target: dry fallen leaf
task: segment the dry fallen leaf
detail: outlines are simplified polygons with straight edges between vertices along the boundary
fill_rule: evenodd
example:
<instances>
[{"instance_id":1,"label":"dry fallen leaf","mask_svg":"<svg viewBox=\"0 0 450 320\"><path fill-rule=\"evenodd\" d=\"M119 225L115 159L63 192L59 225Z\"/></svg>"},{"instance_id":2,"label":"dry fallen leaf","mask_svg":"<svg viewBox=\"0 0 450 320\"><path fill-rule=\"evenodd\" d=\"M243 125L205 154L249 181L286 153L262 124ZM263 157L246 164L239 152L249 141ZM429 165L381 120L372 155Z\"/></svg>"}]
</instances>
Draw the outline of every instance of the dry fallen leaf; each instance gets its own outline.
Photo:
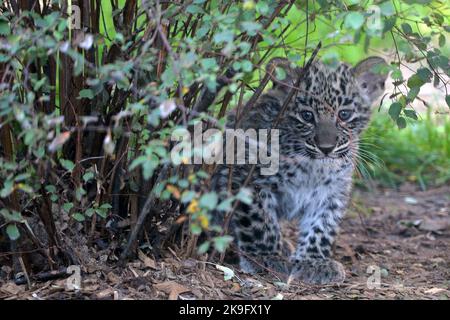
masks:
<instances>
[{"instance_id":1,"label":"dry fallen leaf","mask_svg":"<svg viewBox=\"0 0 450 320\"><path fill-rule=\"evenodd\" d=\"M237 283L233 283L231 289L231 291L235 292L239 292L241 289L240 285Z\"/></svg>"},{"instance_id":2,"label":"dry fallen leaf","mask_svg":"<svg viewBox=\"0 0 450 320\"><path fill-rule=\"evenodd\" d=\"M232 279L235 275L233 270L227 267L219 265L216 265L216 268L220 270L224 273L224 280L226 281Z\"/></svg>"},{"instance_id":3,"label":"dry fallen leaf","mask_svg":"<svg viewBox=\"0 0 450 320\"><path fill-rule=\"evenodd\" d=\"M418 204L418 200L416 198L412 197L405 197L404 200L405 203L410 204L414 204L412 205Z\"/></svg>"},{"instance_id":4,"label":"dry fallen leaf","mask_svg":"<svg viewBox=\"0 0 450 320\"><path fill-rule=\"evenodd\" d=\"M54 152L56 151L64 145L66 141L70 138L71 133L70 131L67 131L63 132L54 138L50 145L49 144L48 149L50 152Z\"/></svg>"},{"instance_id":5,"label":"dry fallen leaf","mask_svg":"<svg viewBox=\"0 0 450 320\"><path fill-rule=\"evenodd\" d=\"M93 284L89 285L83 286L83 293L94 293L98 290L100 286L97 284ZM70 291L69 289L68 291Z\"/></svg>"},{"instance_id":6,"label":"dry fallen leaf","mask_svg":"<svg viewBox=\"0 0 450 320\"><path fill-rule=\"evenodd\" d=\"M114 285L118 284L121 280L120 277L115 274L112 271L107 274L107 279Z\"/></svg>"},{"instance_id":7,"label":"dry fallen leaf","mask_svg":"<svg viewBox=\"0 0 450 320\"><path fill-rule=\"evenodd\" d=\"M273 300L283 300L284 296L280 293L277 294L277 295L270 299Z\"/></svg>"},{"instance_id":8,"label":"dry fallen leaf","mask_svg":"<svg viewBox=\"0 0 450 320\"><path fill-rule=\"evenodd\" d=\"M98 299L104 299L109 297L110 298L114 296L114 290L111 288L107 288L97 293L96 295Z\"/></svg>"},{"instance_id":9,"label":"dry fallen leaf","mask_svg":"<svg viewBox=\"0 0 450 320\"><path fill-rule=\"evenodd\" d=\"M0 286L0 291L14 295L16 295L20 293L25 291L25 287L16 285L14 282L7 282L6 284L1 287Z\"/></svg>"},{"instance_id":10,"label":"dry fallen leaf","mask_svg":"<svg viewBox=\"0 0 450 320\"><path fill-rule=\"evenodd\" d=\"M155 288L169 295L168 299L171 300L177 300L178 296L183 293L188 292L191 290L179 284L174 281L168 281L166 282L165 282L154 285Z\"/></svg>"},{"instance_id":11,"label":"dry fallen leaf","mask_svg":"<svg viewBox=\"0 0 450 320\"><path fill-rule=\"evenodd\" d=\"M437 294L447 291L447 290L443 288L439 288L435 287L436 288L432 288L424 291L425 294Z\"/></svg>"},{"instance_id":12,"label":"dry fallen leaf","mask_svg":"<svg viewBox=\"0 0 450 320\"><path fill-rule=\"evenodd\" d=\"M156 262L152 259L144 254L140 249L138 252L138 258L143 262L146 267L153 269L157 269Z\"/></svg>"},{"instance_id":13,"label":"dry fallen leaf","mask_svg":"<svg viewBox=\"0 0 450 320\"><path fill-rule=\"evenodd\" d=\"M448 219L433 219L425 218L419 226L419 229L426 231L436 231L434 232L445 230L450 227L450 220Z\"/></svg>"}]
</instances>

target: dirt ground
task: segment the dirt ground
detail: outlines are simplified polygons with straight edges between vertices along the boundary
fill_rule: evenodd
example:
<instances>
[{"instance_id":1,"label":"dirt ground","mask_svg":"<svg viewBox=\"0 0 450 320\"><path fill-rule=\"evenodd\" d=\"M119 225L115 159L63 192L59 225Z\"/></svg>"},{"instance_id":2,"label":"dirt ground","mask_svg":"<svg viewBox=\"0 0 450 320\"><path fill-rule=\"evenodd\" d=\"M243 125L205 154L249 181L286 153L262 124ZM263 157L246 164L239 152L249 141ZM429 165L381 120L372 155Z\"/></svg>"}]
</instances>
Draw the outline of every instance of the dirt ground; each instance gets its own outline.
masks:
<instances>
[{"instance_id":1,"label":"dirt ground","mask_svg":"<svg viewBox=\"0 0 450 320\"><path fill-rule=\"evenodd\" d=\"M191 259L182 261L174 250L168 250L164 259L155 260L142 254L123 269L99 263L86 269L88 273L82 273L81 290L69 290L66 278L33 283L31 288L0 280L0 299L214 299L450 299L450 186L424 191L418 191L407 185L399 191L387 190L356 191L336 245L336 259L345 265L347 278L343 284L326 286L309 286L294 280L286 284L286 279L278 279L272 275L246 275L238 271L236 266L224 264L220 266ZM105 258L99 254L98 262Z\"/></svg>"}]
</instances>

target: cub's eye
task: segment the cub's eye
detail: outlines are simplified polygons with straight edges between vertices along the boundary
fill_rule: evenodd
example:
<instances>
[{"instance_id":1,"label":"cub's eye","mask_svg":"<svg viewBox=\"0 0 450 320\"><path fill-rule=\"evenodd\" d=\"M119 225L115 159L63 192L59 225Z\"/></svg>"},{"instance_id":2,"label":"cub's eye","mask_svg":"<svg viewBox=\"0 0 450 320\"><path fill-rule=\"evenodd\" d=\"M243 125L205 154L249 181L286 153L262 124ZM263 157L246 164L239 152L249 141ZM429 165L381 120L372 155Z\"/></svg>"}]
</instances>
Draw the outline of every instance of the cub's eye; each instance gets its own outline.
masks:
<instances>
[{"instance_id":1,"label":"cub's eye","mask_svg":"<svg viewBox=\"0 0 450 320\"><path fill-rule=\"evenodd\" d=\"M300 114L304 121L305 121L309 123L313 122L314 120L314 116L312 112L310 111L301 111Z\"/></svg>"},{"instance_id":2,"label":"cub's eye","mask_svg":"<svg viewBox=\"0 0 450 320\"><path fill-rule=\"evenodd\" d=\"M343 110L339 111L338 115L341 120L344 121L348 120L351 116L352 116L353 112L352 110Z\"/></svg>"}]
</instances>

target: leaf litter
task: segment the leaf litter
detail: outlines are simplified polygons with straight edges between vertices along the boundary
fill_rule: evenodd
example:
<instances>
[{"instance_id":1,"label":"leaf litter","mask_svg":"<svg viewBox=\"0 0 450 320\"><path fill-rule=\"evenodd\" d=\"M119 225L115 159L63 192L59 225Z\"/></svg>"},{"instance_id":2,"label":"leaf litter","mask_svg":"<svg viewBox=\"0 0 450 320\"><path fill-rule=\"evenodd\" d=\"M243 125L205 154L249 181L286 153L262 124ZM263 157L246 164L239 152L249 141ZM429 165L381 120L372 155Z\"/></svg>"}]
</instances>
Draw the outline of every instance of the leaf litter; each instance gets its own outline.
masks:
<instances>
[{"instance_id":1,"label":"leaf litter","mask_svg":"<svg viewBox=\"0 0 450 320\"><path fill-rule=\"evenodd\" d=\"M175 247L162 251L162 257L156 259L140 250L137 259L128 263L125 268L119 268L115 263L106 261L101 257L113 255L108 250L89 255L85 246L78 251L81 259L82 277L80 290L70 291L65 290L66 279L35 281L31 275L31 288L16 284L5 275L11 276L11 271L6 265L0 269L0 299L108 299L112 300L145 299L257 299L305 299L309 300L328 299L450 299L450 257L449 202L450 186L424 191L395 192L386 190L356 191L346 217L336 244L335 253L336 259L342 262L348 275L344 283L337 285L314 286L301 283L294 278L285 282L267 274L250 275L240 272L238 266L225 263L218 264L192 259L181 259L184 253ZM380 269L380 284L374 288L368 288L368 278L373 267ZM296 231L290 225L283 225L284 233L294 241ZM405 197L412 197L417 201L404 201ZM398 223L408 220L412 223Z\"/></svg>"}]
</instances>

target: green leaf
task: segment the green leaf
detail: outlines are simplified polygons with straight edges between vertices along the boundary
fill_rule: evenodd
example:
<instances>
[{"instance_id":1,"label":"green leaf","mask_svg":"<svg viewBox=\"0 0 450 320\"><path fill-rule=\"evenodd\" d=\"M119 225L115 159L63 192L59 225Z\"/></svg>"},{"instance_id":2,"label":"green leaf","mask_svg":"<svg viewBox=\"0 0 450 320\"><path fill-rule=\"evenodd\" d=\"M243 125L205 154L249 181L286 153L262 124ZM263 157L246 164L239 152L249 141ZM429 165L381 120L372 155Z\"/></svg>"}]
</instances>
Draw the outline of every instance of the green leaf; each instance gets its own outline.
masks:
<instances>
[{"instance_id":1,"label":"green leaf","mask_svg":"<svg viewBox=\"0 0 450 320\"><path fill-rule=\"evenodd\" d=\"M11 212L6 209L0 209L0 215L4 217L5 218L7 222L17 222L19 223L23 221L23 219L20 213L16 211L11 211Z\"/></svg>"},{"instance_id":2,"label":"green leaf","mask_svg":"<svg viewBox=\"0 0 450 320\"><path fill-rule=\"evenodd\" d=\"M233 237L232 237L228 235L224 236L213 238L215 249L221 253L225 252L226 249L233 239Z\"/></svg>"},{"instance_id":3,"label":"green leaf","mask_svg":"<svg viewBox=\"0 0 450 320\"><path fill-rule=\"evenodd\" d=\"M46 191L50 193L55 193L56 191L56 187L53 185L47 185L45 188Z\"/></svg>"},{"instance_id":4,"label":"green leaf","mask_svg":"<svg viewBox=\"0 0 450 320\"><path fill-rule=\"evenodd\" d=\"M139 166L146 162L147 158L146 156L140 156L136 158L135 158L130 165L129 168L130 171L133 170Z\"/></svg>"},{"instance_id":5,"label":"green leaf","mask_svg":"<svg viewBox=\"0 0 450 320\"><path fill-rule=\"evenodd\" d=\"M68 213L74 206L74 204L70 202L66 203L65 203L62 208L63 208L64 211Z\"/></svg>"},{"instance_id":6,"label":"green leaf","mask_svg":"<svg viewBox=\"0 0 450 320\"><path fill-rule=\"evenodd\" d=\"M75 164L70 160L61 159L60 162L61 164L67 171L72 172L75 167Z\"/></svg>"},{"instance_id":7,"label":"green leaf","mask_svg":"<svg viewBox=\"0 0 450 320\"><path fill-rule=\"evenodd\" d=\"M201 227L199 225L192 223L190 229L191 229L191 233L194 235L200 235L202 231Z\"/></svg>"},{"instance_id":8,"label":"green leaf","mask_svg":"<svg viewBox=\"0 0 450 320\"><path fill-rule=\"evenodd\" d=\"M407 101L411 102L416 98L420 91L420 87L412 87L414 88L410 88L406 97Z\"/></svg>"},{"instance_id":9,"label":"green leaf","mask_svg":"<svg viewBox=\"0 0 450 320\"><path fill-rule=\"evenodd\" d=\"M433 11L431 15L436 23L440 26L444 23L444 17L436 11Z\"/></svg>"},{"instance_id":10,"label":"green leaf","mask_svg":"<svg viewBox=\"0 0 450 320\"><path fill-rule=\"evenodd\" d=\"M402 81L403 80L403 76L401 71L400 69L396 69L391 73L391 76L394 80L398 81Z\"/></svg>"},{"instance_id":11,"label":"green leaf","mask_svg":"<svg viewBox=\"0 0 450 320\"><path fill-rule=\"evenodd\" d=\"M204 11L202 7L198 6L199 5L191 4L193 5L189 5L186 9L186 12L194 15L201 13L205 12Z\"/></svg>"},{"instance_id":12,"label":"green leaf","mask_svg":"<svg viewBox=\"0 0 450 320\"><path fill-rule=\"evenodd\" d=\"M410 4L428 4L433 0L403 0L405 3Z\"/></svg>"},{"instance_id":13,"label":"green leaf","mask_svg":"<svg viewBox=\"0 0 450 320\"><path fill-rule=\"evenodd\" d=\"M392 3L392 1L386 1L378 5L382 14L385 16L392 16L394 13L395 15L395 9Z\"/></svg>"},{"instance_id":14,"label":"green leaf","mask_svg":"<svg viewBox=\"0 0 450 320\"><path fill-rule=\"evenodd\" d=\"M185 179L182 179L178 181L178 185L180 188L187 189L189 186L189 181Z\"/></svg>"},{"instance_id":15,"label":"green leaf","mask_svg":"<svg viewBox=\"0 0 450 320\"><path fill-rule=\"evenodd\" d=\"M142 169L144 179L146 180L151 179L149 178L153 176L154 169L155 170L159 163L158 158L156 157L151 157L148 161L143 164Z\"/></svg>"},{"instance_id":16,"label":"green leaf","mask_svg":"<svg viewBox=\"0 0 450 320\"><path fill-rule=\"evenodd\" d=\"M83 176L83 178L84 182L88 182L89 181L93 178L94 178L94 173L90 171L86 172Z\"/></svg>"},{"instance_id":17,"label":"green leaf","mask_svg":"<svg viewBox=\"0 0 450 320\"><path fill-rule=\"evenodd\" d=\"M433 60L435 64L444 70L448 70L447 71L448 74L449 64L449 58L443 55L436 56Z\"/></svg>"},{"instance_id":18,"label":"green leaf","mask_svg":"<svg viewBox=\"0 0 450 320\"><path fill-rule=\"evenodd\" d=\"M242 22L241 25L242 29L248 33L248 35L253 36L255 36L260 29L262 28L261 24L255 22L249 21L244 21L246 22Z\"/></svg>"},{"instance_id":19,"label":"green leaf","mask_svg":"<svg viewBox=\"0 0 450 320\"><path fill-rule=\"evenodd\" d=\"M217 33L214 35L213 39L215 43L219 44L223 42L232 42L234 37L233 31L229 30L224 30L224 31Z\"/></svg>"},{"instance_id":20,"label":"green leaf","mask_svg":"<svg viewBox=\"0 0 450 320\"><path fill-rule=\"evenodd\" d=\"M23 181L30 178L31 175L28 173L22 173L24 174L20 174L16 176L15 175L14 181L17 182Z\"/></svg>"},{"instance_id":21,"label":"green leaf","mask_svg":"<svg viewBox=\"0 0 450 320\"><path fill-rule=\"evenodd\" d=\"M253 66L251 62L247 60L243 60L241 64L242 71L245 72L251 72L253 70Z\"/></svg>"},{"instance_id":22,"label":"green leaf","mask_svg":"<svg viewBox=\"0 0 450 320\"><path fill-rule=\"evenodd\" d=\"M439 44L440 47L444 47L446 42L446 39L444 35L442 34L441 33L438 40Z\"/></svg>"},{"instance_id":23,"label":"green leaf","mask_svg":"<svg viewBox=\"0 0 450 320\"><path fill-rule=\"evenodd\" d=\"M216 68L217 66L217 64L216 59L212 58L205 58L200 61L203 68L208 70L212 70Z\"/></svg>"},{"instance_id":24,"label":"green leaf","mask_svg":"<svg viewBox=\"0 0 450 320\"><path fill-rule=\"evenodd\" d=\"M232 198L228 198L230 199L226 199L219 204L217 208L217 210L226 212L231 210L232 208L232 204L234 199Z\"/></svg>"},{"instance_id":25,"label":"green leaf","mask_svg":"<svg viewBox=\"0 0 450 320\"><path fill-rule=\"evenodd\" d=\"M199 178L204 179L208 179L209 177L208 173L204 172L206 171L201 170L196 173L196 174Z\"/></svg>"},{"instance_id":26,"label":"green leaf","mask_svg":"<svg viewBox=\"0 0 450 320\"><path fill-rule=\"evenodd\" d=\"M169 67L165 69L165 70L161 76L161 80L163 81L163 86L167 88L173 86L176 80L176 76L175 73L172 68Z\"/></svg>"},{"instance_id":27,"label":"green leaf","mask_svg":"<svg viewBox=\"0 0 450 320\"><path fill-rule=\"evenodd\" d=\"M262 1L258 1L258 3L256 5L256 11L261 14L263 15L267 15L269 12L270 8L267 2Z\"/></svg>"},{"instance_id":28,"label":"green leaf","mask_svg":"<svg viewBox=\"0 0 450 320\"><path fill-rule=\"evenodd\" d=\"M6 62L10 60L10 57L6 55L2 54L0 54L0 63L2 63Z\"/></svg>"},{"instance_id":29,"label":"green leaf","mask_svg":"<svg viewBox=\"0 0 450 320\"><path fill-rule=\"evenodd\" d=\"M195 196L196 195L194 191L184 191L181 196L181 202L183 203L187 203L191 202L191 201Z\"/></svg>"},{"instance_id":30,"label":"green leaf","mask_svg":"<svg viewBox=\"0 0 450 320\"><path fill-rule=\"evenodd\" d=\"M86 191L81 187L80 187L75 190L75 196L78 201L81 201L82 197L86 194Z\"/></svg>"},{"instance_id":31,"label":"green leaf","mask_svg":"<svg viewBox=\"0 0 450 320\"><path fill-rule=\"evenodd\" d=\"M406 109L403 111L405 115L406 116L415 120L419 120L418 119L417 115L415 111L410 109Z\"/></svg>"},{"instance_id":32,"label":"green leaf","mask_svg":"<svg viewBox=\"0 0 450 320\"><path fill-rule=\"evenodd\" d=\"M210 242L209 241L205 241L205 242L201 244L198 248L198 254L201 255L207 252L210 246Z\"/></svg>"},{"instance_id":33,"label":"green leaf","mask_svg":"<svg viewBox=\"0 0 450 320\"><path fill-rule=\"evenodd\" d=\"M101 217L105 219L107 216L107 210L104 210L99 208L94 211Z\"/></svg>"},{"instance_id":34,"label":"green leaf","mask_svg":"<svg viewBox=\"0 0 450 320\"><path fill-rule=\"evenodd\" d=\"M92 217L95 212L96 211L92 208L88 208L85 212L85 215L88 217Z\"/></svg>"},{"instance_id":35,"label":"green leaf","mask_svg":"<svg viewBox=\"0 0 450 320\"><path fill-rule=\"evenodd\" d=\"M432 72L427 68L421 68L417 70L417 74L420 79L425 83L426 82L431 82L431 80L433 76Z\"/></svg>"},{"instance_id":36,"label":"green leaf","mask_svg":"<svg viewBox=\"0 0 450 320\"><path fill-rule=\"evenodd\" d=\"M217 206L218 198L217 194L214 192L211 192L204 194L200 199L199 203L200 207L205 208L211 210L215 208Z\"/></svg>"},{"instance_id":37,"label":"green leaf","mask_svg":"<svg viewBox=\"0 0 450 320\"><path fill-rule=\"evenodd\" d=\"M248 189L244 188L245 189L241 189L236 196L237 199L242 202L249 205L252 204L252 194Z\"/></svg>"},{"instance_id":38,"label":"green leaf","mask_svg":"<svg viewBox=\"0 0 450 320\"><path fill-rule=\"evenodd\" d=\"M450 109L450 95L446 95L445 99L448 106Z\"/></svg>"},{"instance_id":39,"label":"green leaf","mask_svg":"<svg viewBox=\"0 0 450 320\"><path fill-rule=\"evenodd\" d=\"M275 76L277 80L282 81L285 79L286 79L286 72L283 68L279 67L276 67L275 70Z\"/></svg>"},{"instance_id":40,"label":"green leaf","mask_svg":"<svg viewBox=\"0 0 450 320\"><path fill-rule=\"evenodd\" d=\"M363 14L362 14L358 12L351 12L347 14L345 18L344 25L345 27L357 30L361 28L361 27L364 23L365 18L364 18Z\"/></svg>"},{"instance_id":41,"label":"green leaf","mask_svg":"<svg viewBox=\"0 0 450 320\"><path fill-rule=\"evenodd\" d=\"M85 219L84 215L83 215L80 213L74 213L72 216L76 221L81 222L85 221Z\"/></svg>"},{"instance_id":42,"label":"green leaf","mask_svg":"<svg viewBox=\"0 0 450 320\"><path fill-rule=\"evenodd\" d=\"M109 203L104 203L94 211L101 217L105 219L107 216L108 210L112 208L112 207Z\"/></svg>"},{"instance_id":43,"label":"green leaf","mask_svg":"<svg viewBox=\"0 0 450 320\"><path fill-rule=\"evenodd\" d=\"M14 184L13 180L6 180L4 183L3 187L0 191L0 196L1 198L5 198L7 197L13 192L14 188Z\"/></svg>"},{"instance_id":44,"label":"green leaf","mask_svg":"<svg viewBox=\"0 0 450 320\"><path fill-rule=\"evenodd\" d=\"M390 31L395 25L396 23L396 16L392 16L392 17L387 18L384 20L384 24L383 33Z\"/></svg>"},{"instance_id":45,"label":"green leaf","mask_svg":"<svg viewBox=\"0 0 450 320\"><path fill-rule=\"evenodd\" d=\"M11 32L9 24L7 20L1 19L0 20L0 35L1 35L5 36L10 34Z\"/></svg>"},{"instance_id":46,"label":"green leaf","mask_svg":"<svg viewBox=\"0 0 450 320\"><path fill-rule=\"evenodd\" d=\"M79 97L77 98L81 99L84 98L89 99L93 99L95 95L94 96L94 92L90 89L84 89L79 92Z\"/></svg>"},{"instance_id":47,"label":"green leaf","mask_svg":"<svg viewBox=\"0 0 450 320\"><path fill-rule=\"evenodd\" d=\"M10 240L16 240L20 237L20 233L18 228L17 228L16 224L9 224L6 229L6 232Z\"/></svg>"},{"instance_id":48,"label":"green leaf","mask_svg":"<svg viewBox=\"0 0 450 320\"><path fill-rule=\"evenodd\" d=\"M407 23L403 23L401 26L402 29L404 33L408 35L412 33L412 29L410 25Z\"/></svg>"},{"instance_id":49,"label":"green leaf","mask_svg":"<svg viewBox=\"0 0 450 320\"><path fill-rule=\"evenodd\" d=\"M402 105L398 102L393 102L390 107L388 112L392 119L395 121L397 120L399 116L402 109Z\"/></svg>"},{"instance_id":50,"label":"green leaf","mask_svg":"<svg viewBox=\"0 0 450 320\"><path fill-rule=\"evenodd\" d=\"M408 79L407 84L407 85L409 88L420 87L424 84L424 82L418 74L414 74Z\"/></svg>"},{"instance_id":51,"label":"green leaf","mask_svg":"<svg viewBox=\"0 0 450 320\"><path fill-rule=\"evenodd\" d=\"M406 127L406 122L405 118L401 117L398 117L396 121L397 125L399 129L402 129Z\"/></svg>"}]
</instances>

